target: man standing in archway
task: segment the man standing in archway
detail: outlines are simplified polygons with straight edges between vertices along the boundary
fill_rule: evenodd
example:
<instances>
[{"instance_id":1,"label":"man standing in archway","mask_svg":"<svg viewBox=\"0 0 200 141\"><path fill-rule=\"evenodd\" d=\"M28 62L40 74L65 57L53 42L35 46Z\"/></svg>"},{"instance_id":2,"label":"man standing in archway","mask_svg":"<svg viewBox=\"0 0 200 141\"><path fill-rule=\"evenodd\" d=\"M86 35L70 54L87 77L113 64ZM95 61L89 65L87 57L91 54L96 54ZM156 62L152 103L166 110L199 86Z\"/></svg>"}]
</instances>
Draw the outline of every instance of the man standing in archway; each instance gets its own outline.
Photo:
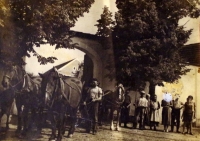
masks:
<instances>
[{"instance_id":1,"label":"man standing in archway","mask_svg":"<svg viewBox=\"0 0 200 141\"><path fill-rule=\"evenodd\" d=\"M102 100L102 93L103 93L101 88L97 85L99 84L97 79L93 78L92 81L91 86L88 90L87 94L86 99L83 104L86 105L87 105L88 115L89 113L88 117L89 115L89 120L91 120L91 123L90 121L87 128L87 132L90 132L92 126L93 134L96 134L97 133L98 117L99 102Z\"/></svg>"}]
</instances>

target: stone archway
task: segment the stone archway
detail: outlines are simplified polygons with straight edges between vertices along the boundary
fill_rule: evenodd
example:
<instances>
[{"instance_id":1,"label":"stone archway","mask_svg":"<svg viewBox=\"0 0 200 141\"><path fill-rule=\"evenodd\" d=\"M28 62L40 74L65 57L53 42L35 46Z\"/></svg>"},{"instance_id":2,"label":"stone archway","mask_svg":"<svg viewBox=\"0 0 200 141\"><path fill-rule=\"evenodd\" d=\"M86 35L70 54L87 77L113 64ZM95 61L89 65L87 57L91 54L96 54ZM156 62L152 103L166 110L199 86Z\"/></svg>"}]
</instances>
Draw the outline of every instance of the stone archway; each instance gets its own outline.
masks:
<instances>
[{"instance_id":1,"label":"stone archway","mask_svg":"<svg viewBox=\"0 0 200 141\"><path fill-rule=\"evenodd\" d=\"M77 45L76 48L85 53L90 57L93 63L93 77L97 78L102 85L103 66L102 61L100 56L102 55L98 53L101 52L102 52L101 47L101 45L97 42L89 39L85 39L77 37L74 37L73 40L74 43L78 43L78 47Z\"/></svg>"},{"instance_id":2,"label":"stone archway","mask_svg":"<svg viewBox=\"0 0 200 141\"><path fill-rule=\"evenodd\" d=\"M108 61L112 60L114 61L113 51L112 48L108 49L104 49L98 41L99 41L99 38L97 36L89 34L78 32L76 32L75 37L72 38L73 43L77 43L76 49L82 51L87 54L88 57L92 60L93 64L93 77L97 78L99 80L100 84L101 87L105 90L111 90L115 89L116 81L114 76L112 80L111 81L109 77L108 79L108 75L109 71L105 68L108 64L107 60ZM115 76L115 69L112 73L112 75Z\"/></svg>"}]
</instances>

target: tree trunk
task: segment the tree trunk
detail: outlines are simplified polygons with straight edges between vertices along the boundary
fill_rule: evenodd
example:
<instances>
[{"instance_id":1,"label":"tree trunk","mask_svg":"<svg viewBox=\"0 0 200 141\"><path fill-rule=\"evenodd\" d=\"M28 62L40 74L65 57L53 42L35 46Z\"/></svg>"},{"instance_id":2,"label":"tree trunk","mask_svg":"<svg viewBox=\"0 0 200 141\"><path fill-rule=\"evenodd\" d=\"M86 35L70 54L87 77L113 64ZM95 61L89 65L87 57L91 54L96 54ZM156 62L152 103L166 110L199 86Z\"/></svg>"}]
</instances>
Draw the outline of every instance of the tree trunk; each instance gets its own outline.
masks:
<instances>
[{"instance_id":1,"label":"tree trunk","mask_svg":"<svg viewBox=\"0 0 200 141\"><path fill-rule=\"evenodd\" d=\"M149 89L149 93L151 96L155 94L155 86L157 85L150 83Z\"/></svg>"}]
</instances>

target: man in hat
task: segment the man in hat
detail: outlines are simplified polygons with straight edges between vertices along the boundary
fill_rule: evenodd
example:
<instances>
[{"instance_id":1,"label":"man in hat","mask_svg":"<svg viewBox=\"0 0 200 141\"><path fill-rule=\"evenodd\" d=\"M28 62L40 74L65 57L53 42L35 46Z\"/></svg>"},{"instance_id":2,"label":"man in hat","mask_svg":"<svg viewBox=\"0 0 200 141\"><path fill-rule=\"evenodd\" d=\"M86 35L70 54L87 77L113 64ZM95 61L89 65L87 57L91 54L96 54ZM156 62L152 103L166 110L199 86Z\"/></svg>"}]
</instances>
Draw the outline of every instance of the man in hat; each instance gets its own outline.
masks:
<instances>
[{"instance_id":1,"label":"man in hat","mask_svg":"<svg viewBox=\"0 0 200 141\"><path fill-rule=\"evenodd\" d=\"M95 78L93 78L91 83L91 87L88 90L86 98L84 102L82 103L85 105L87 105L88 115L89 113L89 119L92 121L88 123L87 133L88 132L90 132L91 128L92 125L93 134L96 134L97 133L98 117L99 103L102 99L102 93L103 93L101 88L98 86L99 84L97 79Z\"/></svg>"},{"instance_id":2,"label":"man in hat","mask_svg":"<svg viewBox=\"0 0 200 141\"><path fill-rule=\"evenodd\" d=\"M144 122L144 118L146 110L146 109L148 106L148 101L145 96L145 92L143 91L141 91L140 94L140 98L137 100L135 105L136 111L135 118L136 116L136 121L135 121L136 123L134 127L135 129L137 126L138 120L139 122L139 129L144 130L145 128Z\"/></svg>"},{"instance_id":3,"label":"man in hat","mask_svg":"<svg viewBox=\"0 0 200 141\"><path fill-rule=\"evenodd\" d=\"M179 133L180 133L179 129L180 125L180 111L183 107L184 104L179 100L180 95L179 94L175 94L175 97L173 101L172 99L172 105L171 120L172 118L171 123L171 132L175 131L174 130L174 126L176 122L176 132Z\"/></svg>"}]
</instances>

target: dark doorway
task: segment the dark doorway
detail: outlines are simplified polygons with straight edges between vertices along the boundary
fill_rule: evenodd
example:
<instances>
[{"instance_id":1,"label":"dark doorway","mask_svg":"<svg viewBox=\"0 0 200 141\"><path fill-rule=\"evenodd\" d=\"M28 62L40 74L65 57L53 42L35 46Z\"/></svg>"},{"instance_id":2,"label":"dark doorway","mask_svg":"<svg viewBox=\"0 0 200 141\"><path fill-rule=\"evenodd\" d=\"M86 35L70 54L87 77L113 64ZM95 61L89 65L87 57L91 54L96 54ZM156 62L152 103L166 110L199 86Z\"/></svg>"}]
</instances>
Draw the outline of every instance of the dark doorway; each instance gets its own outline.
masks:
<instances>
[{"instance_id":1,"label":"dark doorway","mask_svg":"<svg viewBox=\"0 0 200 141\"><path fill-rule=\"evenodd\" d=\"M84 57L84 66L83 71L82 82L84 82L84 86L89 86L90 81L93 77L93 69L94 67L92 59L86 54Z\"/></svg>"}]
</instances>

